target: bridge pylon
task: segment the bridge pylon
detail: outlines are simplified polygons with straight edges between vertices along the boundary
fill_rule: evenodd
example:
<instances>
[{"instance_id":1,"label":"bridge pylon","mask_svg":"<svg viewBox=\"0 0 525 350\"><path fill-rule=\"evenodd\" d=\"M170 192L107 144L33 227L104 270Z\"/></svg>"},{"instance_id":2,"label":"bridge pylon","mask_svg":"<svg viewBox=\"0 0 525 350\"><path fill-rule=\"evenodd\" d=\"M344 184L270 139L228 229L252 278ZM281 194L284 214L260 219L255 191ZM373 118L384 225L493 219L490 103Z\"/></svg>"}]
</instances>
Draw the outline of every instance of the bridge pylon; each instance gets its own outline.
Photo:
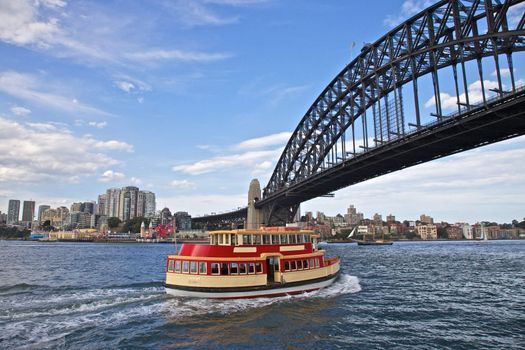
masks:
<instances>
[{"instance_id":1,"label":"bridge pylon","mask_svg":"<svg viewBox=\"0 0 525 350\"><path fill-rule=\"evenodd\" d=\"M258 179L253 179L250 183L248 194L248 205L247 214L246 229L256 229L264 224L264 209L257 209L254 204L261 199L261 188Z\"/></svg>"}]
</instances>

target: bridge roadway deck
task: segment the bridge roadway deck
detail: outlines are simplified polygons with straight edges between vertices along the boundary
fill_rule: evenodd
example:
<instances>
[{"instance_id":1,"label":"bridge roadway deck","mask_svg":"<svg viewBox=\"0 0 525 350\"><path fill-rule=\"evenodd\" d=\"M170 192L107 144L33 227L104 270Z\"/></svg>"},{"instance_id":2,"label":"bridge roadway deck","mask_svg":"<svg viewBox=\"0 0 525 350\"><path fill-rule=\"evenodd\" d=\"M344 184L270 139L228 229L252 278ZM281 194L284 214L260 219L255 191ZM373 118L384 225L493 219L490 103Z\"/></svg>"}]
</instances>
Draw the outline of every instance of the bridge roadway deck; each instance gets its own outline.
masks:
<instances>
[{"instance_id":1,"label":"bridge roadway deck","mask_svg":"<svg viewBox=\"0 0 525 350\"><path fill-rule=\"evenodd\" d=\"M443 118L443 120L423 127L419 130L393 141L365 152L270 195L256 203L256 207L260 208L277 203L281 206L291 206L332 192L351 185L392 172L460 152L525 134L525 91L522 89L513 95L509 95L489 103L485 106L477 107L464 114Z\"/></svg>"}]
</instances>

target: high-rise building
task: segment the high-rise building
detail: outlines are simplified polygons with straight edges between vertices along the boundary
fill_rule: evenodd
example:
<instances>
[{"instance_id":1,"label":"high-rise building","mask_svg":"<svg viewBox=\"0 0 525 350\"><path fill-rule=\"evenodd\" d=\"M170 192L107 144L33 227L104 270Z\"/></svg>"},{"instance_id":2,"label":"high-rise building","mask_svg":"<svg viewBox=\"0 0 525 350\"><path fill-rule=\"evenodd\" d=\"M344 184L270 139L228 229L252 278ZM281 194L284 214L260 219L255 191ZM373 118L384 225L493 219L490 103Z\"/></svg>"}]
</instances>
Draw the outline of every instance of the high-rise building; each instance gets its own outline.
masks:
<instances>
[{"instance_id":1,"label":"high-rise building","mask_svg":"<svg viewBox=\"0 0 525 350\"><path fill-rule=\"evenodd\" d=\"M156 200L155 195L153 192L147 191L140 191L143 193L144 203L143 216L149 218L151 218L155 216L156 206Z\"/></svg>"},{"instance_id":2,"label":"high-rise building","mask_svg":"<svg viewBox=\"0 0 525 350\"><path fill-rule=\"evenodd\" d=\"M84 207L83 203L77 202L79 203L74 203L71 205L70 212L82 212L84 208Z\"/></svg>"},{"instance_id":3,"label":"high-rise building","mask_svg":"<svg viewBox=\"0 0 525 350\"><path fill-rule=\"evenodd\" d=\"M420 217L420 222L424 224L432 224L434 223L433 218L427 215L423 214Z\"/></svg>"},{"instance_id":4,"label":"high-rise building","mask_svg":"<svg viewBox=\"0 0 525 350\"><path fill-rule=\"evenodd\" d=\"M139 189L133 186L123 187L120 194L120 199L119 218L124 221L132 219L137 216L137 209Z\"/></svg>"},{"instance_id":5,"label":"high-rise building","mask_svg":"<svg viewBox=\"0 0 525 350\"><path fill-rule=\"evenodd\" d=\"M10 225L17 224L19 220L20 202L20 200L9 200L7 218L7 224Z\"/></svg>"},{"instance_id":6,"label":"high-rise building","mask_svg":"<svg viewBox=\"0 0 525 350\"><path fill-rule=\"evenodd\" d=\"M88 213L93 215L94 213L95 215L95 202L86 202L82 203L82 212Z\"/></svg>"},{"instance_id":7,"label":"high-rise building","mask_svg":"<svg viewBox=\"0 0 525 350\"><path fill-rule=\"evenodd\" d=\"M50 206L48 205L40 205L38 209L38 218L37 218L39 222L42 222L42 216L45 210L50 209Z\"/></svg>"},{"instance_id":8,"label":"high-rise building","mask_svg":"<svg viewBox=\"0 0 525 350\"><path fill-rule=\"evenodd\" d=\"M107 196L106 203L106 216L109 217L118 217L119 215L120 201L120 197L121 189L117 188L111 188L107 190L106 195Z\"/></svg>"},{"instance_id":9,"label":"high-rise building","mask_svg":"<svg viewBox=\"0 0 525 350\"><path fill-rule=\"evenodd\" d=\"M24 201L23 203L22 222L26 224L27 225L31 223L33 221L35 212L35 201Z\"/></svg>"},{"instance_id":10,"label":"high-rise building","mask_svg":"<svg viewBox=\"0 0 525 350\"><path fill-rule=\"evenodd\" d=\"M97 214L105 217L106 213L107 194L102 194L98 196Z\"/></svg>"}]
</instances>

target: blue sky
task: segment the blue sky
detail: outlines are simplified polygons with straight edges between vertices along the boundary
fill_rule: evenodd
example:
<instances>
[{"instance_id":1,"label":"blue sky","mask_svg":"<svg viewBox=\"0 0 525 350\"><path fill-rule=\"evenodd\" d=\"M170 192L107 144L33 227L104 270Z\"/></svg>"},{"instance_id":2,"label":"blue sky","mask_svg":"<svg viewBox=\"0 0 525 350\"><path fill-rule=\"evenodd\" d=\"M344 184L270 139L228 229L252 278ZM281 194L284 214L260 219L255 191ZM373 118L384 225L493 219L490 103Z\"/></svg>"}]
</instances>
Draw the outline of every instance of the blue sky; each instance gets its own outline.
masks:
<instances>
[{"instance_id":1,"label":"blue sky","mask_svg":"<svg viewBox=\"0 0 525 350\"><path fill-rule=\"evenodd\" d=\"M289 136L316 97L366 42L373 42L395 25L428 5L430 1L292 1L260 0L130 1L0 0L0 210L5 212L9 198L37 200L37 204L69 205L74 201L94 200L108 188L134 185L156 192L158 209L167 206L173 211L187 211L194 215L223 211L246 205L249 181L255 176L265 185ZM316 199L303 204L302 210L322 211L329 216L344 212L351 203L368 216L393 213L400 219L414 219L424 212L439 220L475 222L482 219L506 222L525 217L525 138L518 138L415 167L338 191L334 198ZM516 76L524 77L523 56L517 55ZM431 100L431 92L422 88L422 103ZM522 5L513 12L524 12Z\"/></svg>"}]
</instances>

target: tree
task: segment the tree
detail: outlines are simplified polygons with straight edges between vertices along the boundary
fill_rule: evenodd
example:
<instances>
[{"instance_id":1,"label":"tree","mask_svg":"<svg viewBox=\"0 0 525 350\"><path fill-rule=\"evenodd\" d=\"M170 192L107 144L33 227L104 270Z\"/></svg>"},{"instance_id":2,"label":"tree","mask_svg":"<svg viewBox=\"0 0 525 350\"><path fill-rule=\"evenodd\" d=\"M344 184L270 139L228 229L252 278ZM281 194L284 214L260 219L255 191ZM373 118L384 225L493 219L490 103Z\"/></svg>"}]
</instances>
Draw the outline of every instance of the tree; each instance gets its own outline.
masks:
<instances>
[{"instance_id":1,"label":"tree","mask_svg":"<svg viewBox=\"0 0 525 350\"><path fill-rule=\"evenodd\" d=\"M136 217L134 218L126 221L123 226L122 229L123 232L129 232L136 233L140 232L140 230L142 222L144 222L145 226L149 226L149 219L145 219L144 217Z\"/></svg>"},{"instance_id":2,"label":"tree","mask_svg":"<svg viewBox=\"0 0 525 350\"><path fill-rule=\"evenodd\" d=\"M111 229L118 227L122 222L118 217L111 217L107 219L108 227Z\"/></svg>"}]
</instances>

